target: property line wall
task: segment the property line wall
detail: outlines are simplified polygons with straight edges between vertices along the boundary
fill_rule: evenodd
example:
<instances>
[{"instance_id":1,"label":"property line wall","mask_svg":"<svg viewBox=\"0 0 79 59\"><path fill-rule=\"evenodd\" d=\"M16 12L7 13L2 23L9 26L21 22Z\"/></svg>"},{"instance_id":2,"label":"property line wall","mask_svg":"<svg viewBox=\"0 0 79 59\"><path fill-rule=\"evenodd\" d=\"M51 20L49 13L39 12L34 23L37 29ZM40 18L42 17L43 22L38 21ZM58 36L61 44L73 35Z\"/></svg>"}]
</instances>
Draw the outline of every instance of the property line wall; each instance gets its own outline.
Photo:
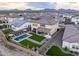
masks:
<instances>
[{"instance_id":1,"label":"property line wall","mask_svg":"<svg viewBox=\"0 0 79 59\"><path fill-rule=\"evenodd\" d=\"M31 50L20 46L10 42L7 40L3 32L0 30L0 33L2 37L3 42L7 45L11 46L18 49L30 54L30 55L35 56L42 56L37 52L35 52Z\"/></svg>"}]
</instances>

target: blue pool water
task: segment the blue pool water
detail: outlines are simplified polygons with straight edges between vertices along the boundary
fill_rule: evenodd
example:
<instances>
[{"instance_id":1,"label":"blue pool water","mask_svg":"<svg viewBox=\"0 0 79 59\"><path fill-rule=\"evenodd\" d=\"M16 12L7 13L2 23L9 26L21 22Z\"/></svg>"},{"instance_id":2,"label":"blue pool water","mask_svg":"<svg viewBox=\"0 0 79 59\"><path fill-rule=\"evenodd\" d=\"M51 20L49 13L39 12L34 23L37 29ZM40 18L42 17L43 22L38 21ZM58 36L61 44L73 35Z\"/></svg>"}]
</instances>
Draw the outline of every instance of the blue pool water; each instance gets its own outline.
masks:
<instances>
[{"instance_id":1,"label":"blue pool water","mask_svg":"<svg viewBox=\"0 0 79 59\"><path fill-rule=\"evenodd\" d=\"M24 34L14 39L17 41L18 41L27 37L28 36L30 35Z\"/></svg>"}]
</instances>

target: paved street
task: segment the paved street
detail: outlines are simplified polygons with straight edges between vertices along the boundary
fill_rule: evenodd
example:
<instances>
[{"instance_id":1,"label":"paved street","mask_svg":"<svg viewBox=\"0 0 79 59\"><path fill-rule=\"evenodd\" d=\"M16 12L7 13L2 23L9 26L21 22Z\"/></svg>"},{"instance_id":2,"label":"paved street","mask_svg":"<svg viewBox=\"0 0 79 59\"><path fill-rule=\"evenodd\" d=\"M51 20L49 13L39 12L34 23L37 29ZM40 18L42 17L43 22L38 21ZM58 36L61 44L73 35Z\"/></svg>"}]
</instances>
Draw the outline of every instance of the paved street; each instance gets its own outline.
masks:
<instances>
[{"instance_id":1,"label":"paved street","mask_svg":"<svg viewBox=\"0 0 79 59\"><path fill-rule=\"evenodd\" d=\"M59 31L55 33L52 37L53 38L49 40L39 49L39 53L44 54L48 51L49 47L50 49L52 45L55 44L59 45L61 48L62 44L62 38L64 30L62 29L59 30Z\"/></svg>"}]
</instances>

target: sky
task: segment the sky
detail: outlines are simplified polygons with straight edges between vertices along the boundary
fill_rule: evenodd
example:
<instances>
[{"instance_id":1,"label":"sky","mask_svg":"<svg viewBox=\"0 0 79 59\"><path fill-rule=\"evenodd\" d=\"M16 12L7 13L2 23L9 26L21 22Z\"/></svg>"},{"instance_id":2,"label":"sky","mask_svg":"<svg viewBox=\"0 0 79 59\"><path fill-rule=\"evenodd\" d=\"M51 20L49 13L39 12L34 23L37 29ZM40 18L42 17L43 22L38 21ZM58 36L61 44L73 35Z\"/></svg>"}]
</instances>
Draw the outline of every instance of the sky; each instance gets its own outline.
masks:
<instances>
[{"instance_id":1,"label":"sky","mask_svg":"<svg viewBox=\"0 0 79 59\"><path fill-rule=\"evenodd\" d=\"M66 9L72 9L79 10L79 2L59 2L61 3L55 2L0 2L0 10L4 10L13 9L18 9L22 10L27 9L35 9L36 10L46 8L53 8L57 9L61 8Z\"/></svg>"}]
</instances>

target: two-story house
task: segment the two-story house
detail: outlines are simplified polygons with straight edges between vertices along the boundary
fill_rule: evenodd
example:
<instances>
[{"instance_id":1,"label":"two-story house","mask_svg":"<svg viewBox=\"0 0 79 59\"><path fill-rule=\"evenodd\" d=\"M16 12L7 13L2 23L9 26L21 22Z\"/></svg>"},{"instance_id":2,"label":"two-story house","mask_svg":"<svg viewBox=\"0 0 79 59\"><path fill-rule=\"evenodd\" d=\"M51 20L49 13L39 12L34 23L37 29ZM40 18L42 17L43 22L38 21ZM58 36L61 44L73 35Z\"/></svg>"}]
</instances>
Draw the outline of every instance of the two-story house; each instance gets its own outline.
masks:
<instances>
[{"instance_id":1,"label":"two-story house","mask_svg":"<svg viewBox=\"0 0 79 59\"><path fill-rule=\"evenodd\" d=\"M66 25L65 28L64 34L62 39L63 43L62 41L62 47L65 48L69 49L70 51L79 52L79 25Z\"/></svg>"},{"instance_id":2,"label":"two-story house","mask_svg":"<svg viewBox=\"0 0 79 59\"><path fill-rule=\"evenodd\" d=\"M55 33L57 31L58 27L58 21L57 23L56 19L51 19L43 18L45 19L34 20L32 23L31 28L32 26L32 31L38 34L43 34L41 35L47 36L51 38L51 35Z\"/></svg>"},{"instance_id":3,"label":"two-story house","mask_svg":"<svg viewBox=\"0 0 79 59\"><path fill-rule=\"evenodd\" d=\"M71 21L75 23L76 24L78 24L79 22L79 16L74 16L76 17L72 17Z\"/></svg>"}]
</instances>

